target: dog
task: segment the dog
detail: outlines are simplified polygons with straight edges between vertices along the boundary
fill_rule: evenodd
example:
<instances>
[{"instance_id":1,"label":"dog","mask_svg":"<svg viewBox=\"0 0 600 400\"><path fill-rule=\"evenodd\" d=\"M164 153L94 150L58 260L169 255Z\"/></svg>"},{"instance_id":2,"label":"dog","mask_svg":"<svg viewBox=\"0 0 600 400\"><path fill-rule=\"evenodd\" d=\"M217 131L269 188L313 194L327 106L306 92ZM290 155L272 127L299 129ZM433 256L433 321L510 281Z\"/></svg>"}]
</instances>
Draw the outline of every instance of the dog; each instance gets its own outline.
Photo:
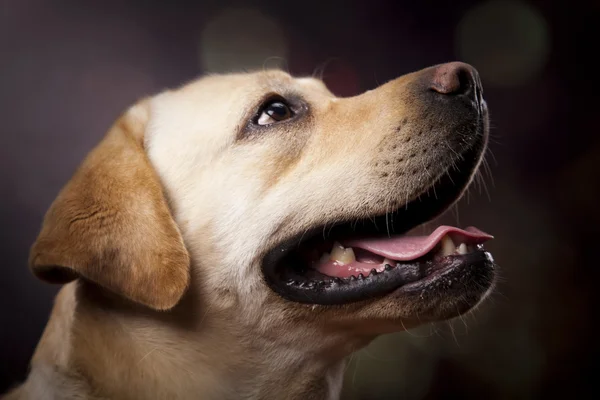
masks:
<instances>
[{"instance_id":1,"label":"dog","mask_svg":"<svg viewBox=\"0 0 600 400\"><path fill-rule=\"evenodd\" d=\"M138 102L123 113L102 140L86 158L49 208L28 261L35 276L47 282L64 284L56 298L51 316L33 357L28 379L5 396L9 399L338 399L347 357L380 335L454 317L475 308L493 288L496 271L492 257L482 244L493 237L477 229L441 226L425 237L405 233L443 213L460 198L477 172L488 143L488 112L477 71L470 65L454 61L407 74L355 97L337 98L318 78L294 78L280 70L211 75Z\"/></svg>"}]
</instances>

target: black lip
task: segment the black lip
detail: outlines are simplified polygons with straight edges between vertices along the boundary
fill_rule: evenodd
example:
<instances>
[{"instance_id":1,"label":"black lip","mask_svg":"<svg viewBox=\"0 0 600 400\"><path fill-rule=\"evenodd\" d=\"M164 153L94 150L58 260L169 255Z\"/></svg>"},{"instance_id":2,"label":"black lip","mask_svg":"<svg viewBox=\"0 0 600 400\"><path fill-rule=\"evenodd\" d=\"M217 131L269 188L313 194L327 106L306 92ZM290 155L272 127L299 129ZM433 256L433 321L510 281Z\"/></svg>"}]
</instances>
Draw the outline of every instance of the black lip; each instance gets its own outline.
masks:
<instances>
[{"instance_id":1,"label":"black lip","mask_svg":"<svg viewBox=\"0 0 600 400\"><path fill-rule=\"evenodd\" d=\"M467 281L476 280L488 286L492 283L493 273L495 266L492 255L484 250L481 244L476 251L463 255L454 255L441 258L437 263L432 263L431 269L425 278L400 286L397 291L407 294L421 294L423 290L433 282L443 280L443 284L451 287L452 285L461 286L468 283ZM444 288L438 286L437 290L443 290Z\"/></svg>"},{"instance_id":2,"label":"black lip","mask_svg":"<svg viewBox=\"0 0 600 400\"><path fill-rule=\"evenodd\" d=\"M267 284L277 293L286 299L301 303L328 305L345 304L382 296L407 285L417 282L427 283L427 274L414 272L424 268L423 260L401 264L389 270L360 279L350 279L346 281L334 278L326 280L311 280L304 278L290 276L289 270L294 263L291 259L281 268L285 258L291 256L300 243L318 234L323 235L323 226L318 226L308 232L290 238L267 253L262 262L263 275ZM401 234L440 215L460 198L468 186L478 166L486 145L487 137L482 125L477 141L468 149L462 153L459 162L448 170L434 185L436 190L425 193L418 199L400 207L394 212L359 221L341 221L332 226L332 222L328 222L327 237L343 237L349 235L378 235ZM466 256L452 256L457 264L452 267L455 271L467 270L472 264L486 269L487 261ZM434 269L444 268L446 262L437 258L435 262L441 263Z\"/></svg>"},{"instance_id":3,"label":"black lip","mask_svg":"<svg viewBox=\"0 0 600 400\"><path fill-rule=\"evenodd\" d=\"M417 260L389 268L382 272L373 274L366 277L333 278L328 280L303 281L301 275L288 274L284 283L271 286L277 293L286 299L300 303L326 305L340 305L384 296L394 292L407 295L419 293L436 281L441 281L447 288L437 286L438 290L464 285L470 281L480 281L479 287L492 282L494 266L493 260L490 254L479 247L476 251L463 255L456 255L432 258L428 260Z\"/></svg>"}]
</instances>

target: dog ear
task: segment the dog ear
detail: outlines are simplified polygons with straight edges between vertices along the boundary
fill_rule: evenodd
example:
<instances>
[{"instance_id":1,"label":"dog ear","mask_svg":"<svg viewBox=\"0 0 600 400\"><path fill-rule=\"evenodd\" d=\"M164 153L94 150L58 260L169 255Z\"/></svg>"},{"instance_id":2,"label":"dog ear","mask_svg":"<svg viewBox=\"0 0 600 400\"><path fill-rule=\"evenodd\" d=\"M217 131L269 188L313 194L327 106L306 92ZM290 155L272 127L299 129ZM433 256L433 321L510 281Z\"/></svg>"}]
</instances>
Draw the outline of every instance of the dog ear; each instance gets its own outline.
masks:
<instances>
[{"instance_id":1,"label":"dog ear","mask_svg":"<svg viewBox=\"0 0 600 400\"><path fill-rule=\"evenodd\" d=\"M88 155L69 182L61 191L46 214L40 233L31 250L29 264L35 275L43 280L54 283L66 283L78 278L83 278L143 305L159 310L171 309L179 300L189 284L190 260L178 228L173 219L158 177L149 160L144 148L144 134L150 111L146 100L134 106L120 117L99 145Z\"/></svg>"}]
</instances>

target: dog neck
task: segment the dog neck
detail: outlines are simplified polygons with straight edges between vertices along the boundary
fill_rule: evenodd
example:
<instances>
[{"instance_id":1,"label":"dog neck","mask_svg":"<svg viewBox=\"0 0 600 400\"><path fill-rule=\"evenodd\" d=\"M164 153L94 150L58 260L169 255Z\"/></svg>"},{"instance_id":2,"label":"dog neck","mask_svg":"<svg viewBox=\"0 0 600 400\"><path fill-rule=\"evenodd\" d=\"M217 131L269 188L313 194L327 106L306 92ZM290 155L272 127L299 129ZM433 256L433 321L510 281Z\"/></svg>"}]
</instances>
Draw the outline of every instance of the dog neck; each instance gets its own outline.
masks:
<instances>
[{"instance_id":1,"label":"dog neck","mask_svg":"<svg viewBox=\"0 0 600 400\"><path fill-rule=\"evenodd\" d=\"M332 334L325 340L316 338L307 332L304 341L270 335L239 323L234 314L205 312L200 324L190 324L178 317L178 313L187 315L189 321L196 310L187 309L185 304L173 313L158 314L119 307L98 297L98 290L86 284L67 284L58 296L52 316L32 362L32 372L51 369L62 376L47 376L49 387L55 386L57 381L73 380L71 387L76 386L86 391L86 398L95 398L90 393L97 393L99 398L192 398L202 392L202 398L235 399L243 398L254 399L286 398L291 399L337 399L340 395L346 356L367 342L345 340Z\"/></svg>"}]
</instances>

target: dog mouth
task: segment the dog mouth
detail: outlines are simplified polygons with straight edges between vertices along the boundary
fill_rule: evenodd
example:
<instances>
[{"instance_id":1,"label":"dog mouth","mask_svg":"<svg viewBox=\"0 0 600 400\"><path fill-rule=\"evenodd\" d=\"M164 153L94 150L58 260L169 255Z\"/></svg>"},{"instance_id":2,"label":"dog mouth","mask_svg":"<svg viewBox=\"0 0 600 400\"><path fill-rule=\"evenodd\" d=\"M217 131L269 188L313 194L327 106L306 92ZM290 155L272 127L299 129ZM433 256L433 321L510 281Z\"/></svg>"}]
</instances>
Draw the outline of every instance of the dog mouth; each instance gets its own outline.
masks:
<instances>
[{"instance_id":1,"label":"dog mouth","mask_svg":"<svg viewBox=\"0 0 600 400\"><path fill-rule=\"evenodd\" d=\"M462 229L450 226L440 226L427 236L415 236L411 231L416 227L440 215L460 198L468 186L478 166L485 147L485 139L482 135L475 145L463 153L454 167L449 169L418 198L392 212L358 221L348 221L317 227L307 234L289 239L269 252L263 262L263 271L266 282L272 289L285 299L300 303L326 305L338 305L378 298L394 293L407 294L419 292L428 287L440 287L436 283L442 276L446 282L454 282L454 290L480 290L482 296L491 284L494 266L492 256L482 247L492 236L474 227ZM478 284L469 285L469 280Z\"/></svg>"},{"instance_id":2,"label":"dog mouth","mask_svg":"<svg viewBox=\"0 0 600 400\"><path fill-rule=\"evenodd\" d=\"M323 281L334 281L342 279L356 280L384 273L395 268L401 269L408 279L412 275L417 279L427 276L429 267L435 268L435 263L426 263L431 260L437 261L442 258L447 257L465 256L474 252L483 250L483 243L494 237L474 227L463 229L450 226L441 226L428 236L403 235L383 238L371 237L348 237L339 241L331 239L327 240L318 240L317 243L306 242L296 251L300 256L295 271L308 278L310 276ZM413 265L417 261L425 261L422 268L406 268L406 265Z\"/></svg>"}]
</instances>

